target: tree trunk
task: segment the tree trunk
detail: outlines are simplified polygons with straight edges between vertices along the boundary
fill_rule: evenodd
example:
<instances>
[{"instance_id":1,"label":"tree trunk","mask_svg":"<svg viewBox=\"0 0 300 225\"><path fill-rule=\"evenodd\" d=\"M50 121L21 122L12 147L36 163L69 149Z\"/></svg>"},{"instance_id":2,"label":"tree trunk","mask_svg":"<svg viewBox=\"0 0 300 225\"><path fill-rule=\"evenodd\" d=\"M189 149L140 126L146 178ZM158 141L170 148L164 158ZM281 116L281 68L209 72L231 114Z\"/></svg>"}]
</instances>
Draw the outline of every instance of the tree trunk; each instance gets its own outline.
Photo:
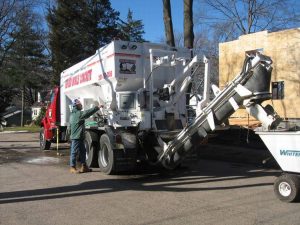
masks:
<instances>
[{"instance_id":1,"label":"tree trunk","mask_svg":"<svg viewBox=\"0 0 300 225\"><path fill-rule=\"evenodd\" d=\"M193 49L194 38L193 25L193 0L184 0L184 45L186 48ZM190 83L187 90L186 97L186 104L189 105L190 103L190 99L192 96L192 89L193 83ZM193 57L193 51L191 51L191 57Z\"/></svg>"},{"instance_id":2,"label":"tree trunk","mask_svg":"<svg viewBox=\"0 0 300 225\"><path fill-rule=\"evenodd\" d=\"M193 47L194 38L193 23L193 0L184 0L184 46L187 48L192 49Z\"/></svg>"},{"instance_id":3,"label":"tree trunk","mask_svg":"<svg viewBox=\"0 0 300 225\"><path fill-rule=\"evenodd\" d=\"M171 9L170 0L163 0L163 12L164 18L165 32L166 40L167 44L173 47L175 47L175 43L173 29L172 20Z\"/></svg>"}]
</instances>

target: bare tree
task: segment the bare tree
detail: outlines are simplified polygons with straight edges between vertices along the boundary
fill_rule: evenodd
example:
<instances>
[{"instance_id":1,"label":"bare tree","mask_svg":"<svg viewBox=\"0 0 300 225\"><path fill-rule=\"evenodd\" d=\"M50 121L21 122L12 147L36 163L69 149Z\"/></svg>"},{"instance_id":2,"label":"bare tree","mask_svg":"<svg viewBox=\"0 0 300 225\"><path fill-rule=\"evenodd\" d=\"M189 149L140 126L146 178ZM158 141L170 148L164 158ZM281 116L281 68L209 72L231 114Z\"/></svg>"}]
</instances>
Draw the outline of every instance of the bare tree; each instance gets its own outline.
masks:
<instances>
[{"instance_id":1,"label":"bare tree","mask_svg":"<svg viewBox=\"0 0 300 225\"><path fill-rule=\"evenodd\" d=\"M6 56L7 52L13 44L14 40L11 36L11 35L14 31L16 27L14 23L15 22L16 14L16 0L1 0L0 5L0 69Z\"/></svg>"},{"instance_id":2,"label":"bare tree","mask_svg":"<svg viewBox=\"0 0 300 225\"><path fill-rule=\"evenodd\" d=\"M163 0L163 12L164 18L165 32L166 40L167 44L174 47L175 45L174 34L173 29L172 18L171 11L171 7L170 0Z\"/></svg>"},{"instance_id":3,"label":"bare tree","mask_svg":"<svg viewBox=\"0 0 300 225\"><path fill-rule=\"evenodd\" d=\"M0 111L5 109L10 104L22 105L22 109L25 107L24 102L28 106L32 105L35 99L36 92L47 84L48 74L49 68L47 62L47 58L44 54L44 47L41 42L44 36L43 26L40 23L41 19L34 10L37 8L36 0L28 0L24 1L14 0L0 0L0 66L1 70L0 77L1 82L0 87Z\"/></svg>"},{"instance_id":4,"label":"bare tree","mask_svg":"<svg viewBox=\"0 0 300 225\"><path fill-rule=\"evenodd\" d=\"M205 23L214 29L215 33L219 36L221 40L229 40L234 39L243 34L247 34L259 31L266 30L274 31L294 27L299 26L300 9L299 0L220 0L203 0L204 4L200 5L205 8L198 17L200 23ZM201 3L200 0L197 1Z\"/></svg>"},{"instance_id":5,"label":"bare tree","mask_svg":"<svg viewBox=\"0 0 300 225\"><path fill-rule=\"evenodd\" d=\"M194 27L193 20L193 0L184 0L184 46L190 49L192 49L193 48L194 38L193 25Z\"/></svg>"}]
</instances>

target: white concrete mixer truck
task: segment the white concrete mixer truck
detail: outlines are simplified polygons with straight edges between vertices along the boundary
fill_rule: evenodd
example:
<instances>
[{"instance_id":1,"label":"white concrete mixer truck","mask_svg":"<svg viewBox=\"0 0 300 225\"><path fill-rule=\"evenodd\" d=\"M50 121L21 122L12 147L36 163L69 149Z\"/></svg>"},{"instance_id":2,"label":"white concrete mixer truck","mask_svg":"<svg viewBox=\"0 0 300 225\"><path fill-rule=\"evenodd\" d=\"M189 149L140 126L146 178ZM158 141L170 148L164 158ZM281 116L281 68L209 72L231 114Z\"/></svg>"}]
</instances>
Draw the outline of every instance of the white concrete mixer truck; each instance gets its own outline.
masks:
<instances>
[{"instance_id":1,"label":"white concrete mixer truck","mask_svg":"<svg viewBox=\"0 0 300 225\"><path fill-rule=\"evenodd\" d=\"M86 121L86 134L85 141L87 152L87 163L91 166L99 166L103 172L108 174L129 169L135 166L136 161L140 158L156 163L159 152L159 141L173 139L178 132L186 125L186 99L185 92L191 80L191 72L200 62L197 56L191 61L191 52L185 48L176 49L160 44L126 42L122 41L114 41L101 48L92 56L67 69L61 73L60 87L56 87L51 94L51 101L48 107L45 117L42 122L42 129L40 135L40 143L41 149L49 149L52 142L56 142L58 137L60 142L67 141L67 128L69 120L71 100L80 97L84 109L90 108L96 100L101 103L101 108L94 116Z\"/></svg>"},{"instance_id":2,"label":"white concrete mixer truck","mask_svg":"<svg viewBox=\"0 0 300 225\"><path fill-rule=\"evenodd\" d=\"M160 164L167 168L173 169L178 166L190 151L207 138L208 134L228 119L230 115L240 107L246 107L250 113L261 121L265 130L270 130L278 124L279 120L271 106L264 107L260 104L265 100L271 98L269 91L271 72L271 59L261 54L247 57L241 73L225 88L221 91L214 85L215 98L210 102L206 93L204 98L196 100L196 115L192 120L188 117L186 92L195 75L201 70L209 72L208 62L197 57L191 58L190 50L182 48L175 49L163 44L139 43L120 41L114 41L101 48L92 56L67 69L61 73L60 87L54 89L51 96L51 101L41 125L40 142L41 149L49 149L52 141L67 141L67 129L70 112L71 99L80 97L84 109L88 109L98 100L102 106L96 114L86 121L86 129L85 144L87 151L87 162L89 166L99 166L102 172L109 174L115 173L133 168L138 160L144 159L153 164Z\"/></svg>"}]
</instances>

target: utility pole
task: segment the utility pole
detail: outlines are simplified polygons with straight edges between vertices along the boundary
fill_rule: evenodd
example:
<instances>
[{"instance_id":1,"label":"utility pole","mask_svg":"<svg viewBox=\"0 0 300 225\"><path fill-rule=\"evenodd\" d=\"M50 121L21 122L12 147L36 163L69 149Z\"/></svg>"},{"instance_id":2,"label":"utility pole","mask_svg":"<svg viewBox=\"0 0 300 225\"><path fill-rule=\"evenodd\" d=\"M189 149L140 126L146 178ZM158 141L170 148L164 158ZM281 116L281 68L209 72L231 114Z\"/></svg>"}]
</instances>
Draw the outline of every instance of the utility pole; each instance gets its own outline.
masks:
<instances>
[{"instance_id":1,"label":"utility pole","mask_svg":"<svg viewBox=\"0 0 300 225\"><path fill-rule=\"evenodd\" d=\"M24 123L24 87L23 85L21 92L21 127L23 127Z\"/></svg>"}]
</instances>

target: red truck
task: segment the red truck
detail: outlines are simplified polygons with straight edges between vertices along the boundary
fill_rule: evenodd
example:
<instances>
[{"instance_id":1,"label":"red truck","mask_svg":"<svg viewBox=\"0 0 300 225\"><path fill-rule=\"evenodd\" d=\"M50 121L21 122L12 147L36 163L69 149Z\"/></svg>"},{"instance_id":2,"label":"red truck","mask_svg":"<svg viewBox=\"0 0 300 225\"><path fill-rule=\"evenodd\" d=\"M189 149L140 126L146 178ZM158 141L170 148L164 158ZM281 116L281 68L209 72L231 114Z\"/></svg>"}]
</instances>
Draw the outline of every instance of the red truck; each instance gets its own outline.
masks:
<instances>
[{"instance_id":1,"label":"red truck","mask_svg":"<svg viewBox=\"0 0 300 225\"><path fill-rule=\"evenodd\" d=\"M68 141L67 140L67 127L65 126L60 126L60 91L59 87L55 87L54 89L50 91L50 101L47 107L45 115L42 120L41 122L40 139L40 149L43 150L49 150L52 142L57 142L57 132L58 134L58 140L60 143Z\"/></svg>"}]
</instances>

